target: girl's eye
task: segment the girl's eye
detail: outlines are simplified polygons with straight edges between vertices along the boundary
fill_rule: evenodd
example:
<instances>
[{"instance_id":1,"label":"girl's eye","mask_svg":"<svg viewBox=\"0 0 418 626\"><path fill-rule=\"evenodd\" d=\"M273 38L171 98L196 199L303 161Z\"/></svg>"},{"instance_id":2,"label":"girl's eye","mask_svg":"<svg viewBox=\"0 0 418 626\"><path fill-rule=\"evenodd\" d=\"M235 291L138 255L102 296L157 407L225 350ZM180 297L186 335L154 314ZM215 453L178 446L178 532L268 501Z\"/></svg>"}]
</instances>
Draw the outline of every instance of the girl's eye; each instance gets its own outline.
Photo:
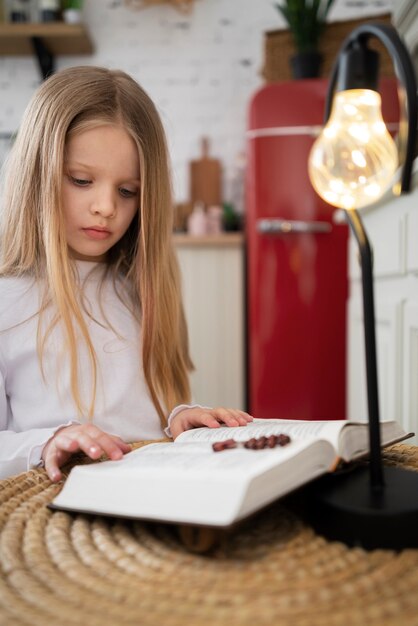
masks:
<instances>
[{"instance_id":1,"label":"girl's eye","mask_svg":"<svg viewBox=\"0 0 418 626\"><path fill-rule=\"evenodd\" d=\"M133 191L125 188L121 188L120 187L119 192L123 198L131 198L136 197L137 193L137 191Z\"/></svg>"},{"instance_id":2,"label":"girl's eye","mask_svg":"<svg viewBox=\"0 0 418 626\"><path fill-rule=\"evenodd\" d=\"M82 179L70 176L70 180L71 180L73 184L83 187L88 185L92 182L91 181L86 179Z\"/></svg>"}]
</instances>

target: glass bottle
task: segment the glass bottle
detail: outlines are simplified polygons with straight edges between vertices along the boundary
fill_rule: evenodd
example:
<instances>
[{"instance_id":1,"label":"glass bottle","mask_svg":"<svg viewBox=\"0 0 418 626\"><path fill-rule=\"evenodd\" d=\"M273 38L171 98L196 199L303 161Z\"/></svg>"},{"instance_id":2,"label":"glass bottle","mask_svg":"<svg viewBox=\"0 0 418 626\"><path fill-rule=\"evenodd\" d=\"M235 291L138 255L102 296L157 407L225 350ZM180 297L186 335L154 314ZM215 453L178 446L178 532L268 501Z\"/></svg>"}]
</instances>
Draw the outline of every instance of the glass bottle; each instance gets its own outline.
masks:
<instances>
[{"instance_id":1,"label":"glass bottle","mask_svg":"<svg viewBox=\"0 0 418 626\"><path fill-rule=\"evenodd\" d=\"M195 236L202 236L207 234L207 219L203 203L197 201L194 206L193 210L188 219L187 224L187 229L189 234Z\"/></svg>"}]
</instances>

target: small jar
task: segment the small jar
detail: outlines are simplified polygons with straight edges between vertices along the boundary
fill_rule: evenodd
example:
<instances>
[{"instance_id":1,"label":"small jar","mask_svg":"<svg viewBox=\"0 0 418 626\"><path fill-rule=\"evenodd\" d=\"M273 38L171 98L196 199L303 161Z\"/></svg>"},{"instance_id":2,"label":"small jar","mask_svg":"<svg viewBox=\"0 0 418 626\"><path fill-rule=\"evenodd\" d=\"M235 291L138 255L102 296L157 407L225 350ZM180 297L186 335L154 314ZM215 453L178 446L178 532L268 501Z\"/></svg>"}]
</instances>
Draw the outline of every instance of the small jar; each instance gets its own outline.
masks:
<instances>
[{"instance_id":1,"label":"small jar","mask_svg":"<svg viewBox=\"0 0 418 626\"><path fill-rule=\"evenodd\" d=\"M71 24L77 24L81 22L82 20L82 14L81 9L72 8L68 8L63 10L63 16L64 22Z\"/></svg>"},{"instance_id":2,"label":"small jar","mask_svg":"<svg viewBox=\"0 0 418 626\"><path fill-rule=\"evenodd\" d=\"M220 234L223 229L223 211L222 207L215 205L209 207L207 213L207 230L209 234Z\"/></svg>"},{"instance_id":3,"label":"small jar","mask_svg":"<svg viewBox=\"0 0 418 626\"><path fill-rule=\"evenodd\" d=\"M54 22L60 19L60 0L38 0L40 22Z\"/></svg>"},{"instance_id":4,"label":"small jar","mask_svg":"<svg viewBox=\"0 0 418 626\"><path fill-rule=\"evenodd\" d=\"M30 0L12 0L10 7L10 22L26 22L30 21Z\"/></svg>"}]
</instances>

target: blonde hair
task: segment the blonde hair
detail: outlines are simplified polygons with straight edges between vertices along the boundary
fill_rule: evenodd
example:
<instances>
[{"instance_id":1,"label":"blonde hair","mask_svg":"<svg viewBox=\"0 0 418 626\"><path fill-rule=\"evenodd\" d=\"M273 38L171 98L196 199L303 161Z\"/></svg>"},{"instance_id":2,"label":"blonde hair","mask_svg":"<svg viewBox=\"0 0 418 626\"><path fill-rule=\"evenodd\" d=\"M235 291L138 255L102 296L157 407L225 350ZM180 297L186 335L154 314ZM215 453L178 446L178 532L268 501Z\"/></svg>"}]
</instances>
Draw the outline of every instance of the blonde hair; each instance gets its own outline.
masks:
<instances>
[{"instance_id":1,"label":"blonde hair","mask_svg":"<svg viewBox=\"0 0 418 626\"><path fill-rule=\"evenodd\" d=\"M125 235L108 253L109 268L126 276L132 291L134 304L141 316L143 370L150 394L164 427L167 413L177 404L190 401L189 372L192 368L188 350L187 332L180 294L178 266L172 244L172 203L168 157L164 132L156 107L144 91L127 73L96 67L73 67L59 72L44 82L35 94L27 109L7 163L2 218L0 275L17 276L30 273L36 280L45 279L46 290L38 324L38 350L41 363L45 344L53 326L62 322L71 365L71 387L74 400L80 414L85 413L79 390L80 373L77 364L77 338L80 334L88 349L94 381L97 377L96 356L80 306L73 264L68 254L61 197L65 145L69 136L102 124L122 125L134 140L138 148L141 182L139 211ZM56 314L49 328L41 331L41 312L52 302ZM95 382L87 416L93 417L96 388Z\"/></svg>"}]
</instances>

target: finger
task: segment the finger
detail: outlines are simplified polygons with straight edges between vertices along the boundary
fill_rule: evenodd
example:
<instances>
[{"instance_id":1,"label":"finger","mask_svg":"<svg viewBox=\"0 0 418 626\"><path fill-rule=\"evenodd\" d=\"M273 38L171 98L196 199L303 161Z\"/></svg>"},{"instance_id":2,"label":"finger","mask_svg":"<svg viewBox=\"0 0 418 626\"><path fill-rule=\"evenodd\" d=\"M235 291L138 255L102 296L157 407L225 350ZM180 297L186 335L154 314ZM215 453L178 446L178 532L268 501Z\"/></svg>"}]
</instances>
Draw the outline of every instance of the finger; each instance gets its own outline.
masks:
<instances>
[{"instance_id":1,"label":"finger","mask_svg":"<svg viewBox=\"0 0 418 626\"><path fill-rule=\"evenodd\" d=\"M234 416L237 421L238 421L240 426L244 426L253 421L253 417L249 414L243 411L239 410L230 410L230 411Z\"/></svg>"},{"instance_id":2,"label":"finger","mask_svg":"<svg viewBox=\"0 0 418 626\"><path fill-rule=\"evenodd\" d=\"M243 424L243 422L238 414L238 412L230 409L221 408L217 408L212 411L213 417L222 423L229 427L237 427Z\"/></svg>"},{"instance_id":3,"label":"finger","mask_svg":"<svg viewBox=\"0 0 418 626\"><path fill-rule=\"evenodd\" d=\"M53 446L50 446L45 457L45 469L48 476L52 482L57 482L62 479L62 474L59 468L57 457L57 453Z\"/></svg>"},{"instance_id":4,"label":"finger","mask_svg":"<svg viewBox=\"0 0 418 626\"><path fill-rule=\"evenodd\" d=\"M118 437L103 432L95 426L90 424L83 428L75 428L62 433L56 436L56 442L59 447L67 452L73 453L81 449L85 454L96 461L101 455L106 454L110 458L115 459L120 459L124 454L132 450L131 446Z\"/></svg>"},{"instance_id":5,"label":"finger","mask_svg":"<svg viewBox=\"0 0 418 626\"><path fill-rule=\"evenodd\" d=\"M132 445L124 441L119 437L112 435L111 436L112 440L116 443L124 454L128 452L132 451Z\"/></svg>"},{"instance_id":6,"label":"finger","mask_svg":"<svg viewBox=\"0 0 418 626\"><path fill-rule=\"evenodd\" d=\"M246 421L246 423L251 422L254 420L254 417L250 414L244 411L240 410L238 410L238 413L240 417Z\"/></svg>"},{"instance_id":7,"label":"finger","mask_svg":"<svg viewBox=\"0 0 418 626\"><path fill-rule=\"evenodd\" d=\"M220 425L219 421L214 418L211 416L212 417L202 419L202 423L201 421L202 426L205 426L211 428L218 428L221 426Z\"/></svg>"},{"instance_id":8,"label":"finger","mask_svg":"<svg viewBox=\"0 0 418 626\"><path fill-rule=\"evenodd\" d=\"M124 442L115 440L115 438L103 432L98 439L101 448L108 457L113 460L118 460L122 458L125 451L129 451L131 449Z\"/></svg>"},{"instance_id":9,"label":"finger","mask_svg":"<svg viewBox=\"0 0 418 626\"><path fill-rule=\"evenodd\" d=\"M130 445L125 442L119 437L116 435L112 435L103 431L93 424L88 424L77 430L75 429L69 436L76 436L79 441L80 439L80 432L85 435L98 444L102 454L106 454L110 458L115 459L119 459L126 453L132 450ZM94 458L98 458L92 448L91 451L85 453Z\"/></svg>"},{"instance_id":10,"label":"finger","mask_svg":"<svg viewBox=\"0 0 418 626\"><path fill-rule=\"evenodd\" d=\"M55 457L56 459L57 465L60 467L64 464L70 454L70 453L60 449L56 449Z\"/></svg>"},{"instance_id":11,"label":"finger","mask_svg":"<svg viewBox=\"0 0 418 626\"><path fill-rule=\"evenodd\" d=\"M210 428L219 428L220 426L219 420L214 416L212 412L204 411L188 420L188 424L192 426L206 426Z\"/></svg>"},{"instance_id":12,"label":"finger","mask_svg":"<svg viewBox=\"0 0 418 626\"><path fill-rule=\"evenodd\" d=\"M54 438L54 444L57 449L60 449L70 453L74 453L80 449L80 447L76 436L70 433L59 432Z\"/></svg>"},{"instance_id":13,"label":"finger","mask_svg":"<svg viewBox=\"0 0 418 626\"><path fill-rule=\"evenodd\" d=\"M92 425L89 425L82 435L78 437L79 442L82 443L82 448L91 458L96 459L103 454L106 454L110 459L117 460L122 458L123 454L131 449L119 438L104 432Z\"/></svg>"},{"instance_id":14,"label":"finger","mask_svg":"<svg viewBox=\"0 0 418 626\"><path fill-rule=\"evenodd\" d=\"M74 447L76 443L76 450L82 450L86 455L96 461L105 452L100 445L98 441L90 436L86 432L80 431L74 431L70 436L73 442Z\"/></svg>"},{"instance_id":15,"label":"finger","mask_svg":"<svg viewBox=\"0 0 418 626\"><path fill-rule=\"evenodd\" d=\"M232 409L218 408L214 409L217 418L224 422L228 427L235 426L244 426L253 420L251 415L243 411L236 409Z\"/></svg>"}]
</instances>

